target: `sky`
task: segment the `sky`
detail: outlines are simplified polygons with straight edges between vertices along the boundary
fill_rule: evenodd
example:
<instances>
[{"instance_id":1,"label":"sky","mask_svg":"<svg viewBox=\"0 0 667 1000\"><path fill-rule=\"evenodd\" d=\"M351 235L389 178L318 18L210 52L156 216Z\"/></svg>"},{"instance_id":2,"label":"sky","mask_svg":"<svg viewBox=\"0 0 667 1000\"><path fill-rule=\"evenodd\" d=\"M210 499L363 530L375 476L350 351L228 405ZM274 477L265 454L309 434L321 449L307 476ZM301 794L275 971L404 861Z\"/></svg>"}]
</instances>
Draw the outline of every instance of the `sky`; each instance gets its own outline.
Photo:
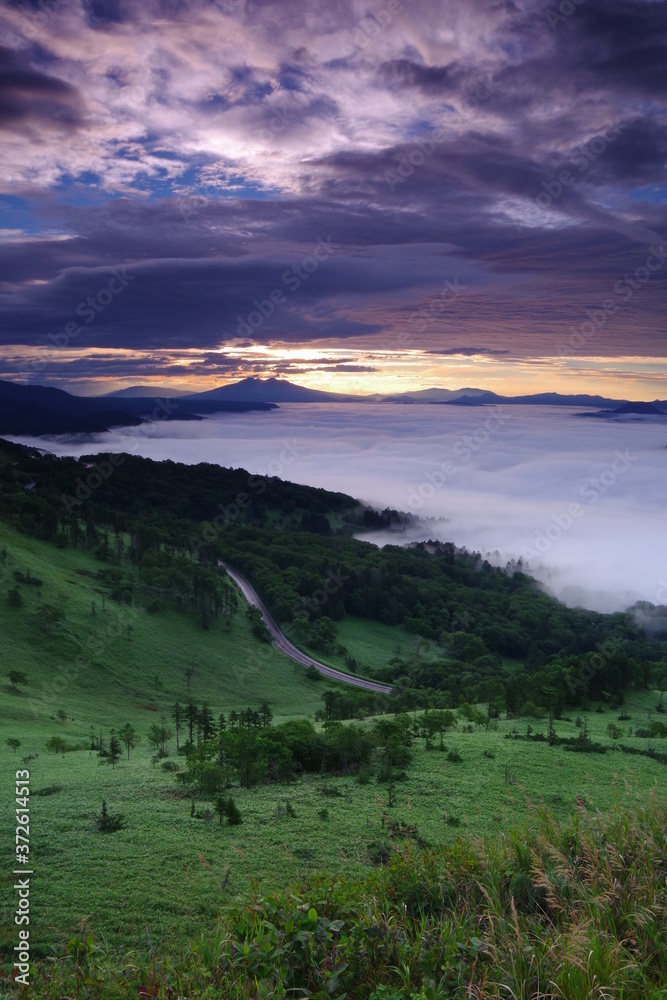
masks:
<instances>
[{"instance_id":1,"label":"sky","mask_svg":"<svg viewBox=\"0 0 667 1000\"><path fill-rule=\"evenodd\" d=\"M0 378L55 385L84 394L140 383L202 390L250 376L276 376L316 388L358 394L472 386L512 394L555 389L642 400L666 397L667 213L665 206L667 3L659 0L375 0L373 6L354 0L5 0L0 15Z\"/></svg>"},{"instance_id":2,"label":"sky","mask_svg":"<svg viewBox=\"0 0 667 1000\"><path fill-rule=\"evenodd\" d=\"M368 403L290 404L269 413L221 414L198 421L164 420L98 435L19 440L60 454L87 455L101 451L121 452L187 463L208 462L249 471L247 497L257 496L257 476L269 476L345 492L380 509L390 506L411 513L415 519L404 534L371 535L369 540L394 544L438 538L481 552L499 566L518 559L562 601L603 611L624 610L638 600L667 604L667 567L664 542L667 526L664 418L625 417L609 420L577 416L577 408L503 405L480 409L454 406L410 406ZM221 510L214 531L234 523L240 512L233 504ZM75 505L77 488L86 488L86 470L69 491Z\"/></svg>"}]
</instances>

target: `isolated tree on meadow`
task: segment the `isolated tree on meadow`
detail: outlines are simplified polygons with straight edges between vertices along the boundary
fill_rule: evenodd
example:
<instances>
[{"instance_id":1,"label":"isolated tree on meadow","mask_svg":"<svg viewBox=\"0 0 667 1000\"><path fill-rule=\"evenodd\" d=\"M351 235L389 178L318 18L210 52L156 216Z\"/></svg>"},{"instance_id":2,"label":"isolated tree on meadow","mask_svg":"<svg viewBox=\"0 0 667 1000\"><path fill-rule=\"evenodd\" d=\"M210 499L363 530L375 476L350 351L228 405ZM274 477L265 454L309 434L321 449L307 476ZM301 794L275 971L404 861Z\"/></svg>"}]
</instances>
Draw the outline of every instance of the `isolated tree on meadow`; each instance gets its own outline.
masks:
<instances>
[{"instance_id":1,"label":"isolated tree on meadow","mask_svg":"<svg viewBox=\"0 0 667 1000\"><path fill-rule=\"evenodd\" d=\"M162 734L162 727L156 723L152 723L148 736L148 742L151 747L156 750L160 749Z\"/></svg>"},{"instance_id":2,"label":"isolated tree on meadow","mask_svg":"<svg viewBox=\"0 0 667 1000\"><path fill-rule=\"evenodd\" d=\"M125 820L123 814L115 814L109 813L105 800L103 800L101 816L97 820L98 831L105 833L115 832L121 829L125 826Z\"/></svg>"},{"instance_id":3,"label":"isolated tree on meadow","mask_svg":"<svg viewBox=\"0 0 667 1000\"><path fill-rule=\"evenodd\" d=\"M166 742L173 736L172 730L166 727L163 720L161 724L153 723L148 736L149 745L156 750L161 750L164 754Z\"/></svg>"},{"instance_id":4,"label":"isolated tree on meadow","mask_svg":"<svg viewBox=\"0 0 667 1000\"><path fill-rule=\"evenodd\" d=\"M19 739L12 737L8 737L5 741L8 746L13 750L15 754L21 745L21 741Z\"/></svg>"},{"instance_id":5,"label":"isolated tree on meadow","mask_svg":"<svg viewBox=\"0 0 667 1000\"><path fill-rule=\"evenodd\" d=\"M234 826L242 824L242 816L231 795L226 802L226 814L229 826Z\"/></svg>"},{"instance_id":6,"label":"isolated tree on meadow","mask_svg":"<svg viewBox=\"0 0 667 1000\"><path fill-rule=\"evenodd\" d=\"M108 757L109 761L112 765L113 769L115 766L122 754L121 743L114 730L112 730L109 744Z\"/></svg>"},{"instance_id":7,"label":"isolated tree on meadow","mask_svg":"<svg viewBox=\"0 0 667 1000\"><path fill-rule=\"evenodd\" d=\"M130 758L130 750L134 748L141 740L141 738L129 723L128 723L120 730L120 737L127 750L128 761Z\"/></svg>"},{"instance_id":8,"label":"isolated tree on meadow","mask_svg":"<svg viewBox=\"0 0 667 1000\"><path fill-rule=\"evenodd\" d=\"M65 619L65 613L62 607L49 603L42 603L35 613L35 622L40 631L50 633L57 631L62 625Z\"/></svg>"},{"instance_id":9,"label":"isolated tree on meadow","mask_svg":"<svg viewBox=\"0 0 667 1000\"><path fill-rule=\"evenodd\" d=\"M16 670L10 670L7 675L13 687L17 688L22 685L26 685L28 683L27 676L24 672Z\"/></svg>"},{"instance_id":10,"label":"isolated tree on meadow","mask_svg":"<svg viewBox=\"0 0 667 1000\"><path fill-rule=\"evenodd\" d=\"M63 757L67 749L67 744L65 739L58 736L53 736L46 742L46 749L56 754L60 753Z\"/></svg>"},{"instance_id":11,"label":"isolated tree on meadow","mask_svg":"<svg viewBox=\"0 0 667 1000\"><path fill-rule=\"evenodd\" d=\"M179 741L180 727L185 720L185 714L181 705L177 702L172 708L171 713L171 718L173 719L175 726L177 750L179 747Z\"/></svg>"}]
</instances>

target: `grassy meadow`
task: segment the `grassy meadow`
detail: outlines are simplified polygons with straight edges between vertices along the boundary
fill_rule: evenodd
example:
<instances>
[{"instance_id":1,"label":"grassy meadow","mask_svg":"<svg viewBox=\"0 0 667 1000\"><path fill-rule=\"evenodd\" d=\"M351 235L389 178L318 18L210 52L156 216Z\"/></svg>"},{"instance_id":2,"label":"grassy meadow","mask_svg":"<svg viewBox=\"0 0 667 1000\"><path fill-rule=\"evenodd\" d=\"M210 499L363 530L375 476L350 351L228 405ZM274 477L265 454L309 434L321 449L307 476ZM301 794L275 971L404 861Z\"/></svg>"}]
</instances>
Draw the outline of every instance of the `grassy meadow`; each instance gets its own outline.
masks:
<instances>
[{"instance_id":1,"label":"grassy meadow","mask_svg":"<svg viewBox=\"0 0 667 1000\"><path fill-rule=\"evenodd\" d=\"M646 750L647 741L627 735L630 725L644 724L659 700L657 692L631 693L623 709L631 718L618 723L619 710L579 713L591 737L609 746L607 754L570 753L560 746L505 739L512 732L547 732L547 720L499 720L489 728L467 726L462 719L445 737L444 753L436 735L430 749L417 737L405 778L391 788L372 777L363 783L355 776L306 776L291 783L232 790L244 821L239 827L221 826L216 817L191 817L191 796L161 762L154 763L146 738L150 727L178 701L208 702L215 714L269 702L276 722L314 714L329 683L307 679L302 669L253 636L242 605L227 628L219 620L206 632L186 614L149 613L110 601L96 574L100 564L83 552L29 540L0 525L3 670L24 670L29 682L17 690L7 681L0 686L0 784L11 807L1 813L2 844L12 844L14 771L28 765L31 773L31 945L38 964L62 952L64 942L88 932L116 952L176 947L214 926L223 909L253 891L269 893L291 881L344 874L360 880L375 872L378 844L392 848L438 847L477 837L505 838L520 824L537 831L544 806L563 823L579 808L594 816L620 805L633 812L654 793L657 802L665 802L665 765L653 759L616 752L606 729L611 720L624 728L622 743ZM415 650L417 639L402 629L349 618L339 628L339 639L362 666L378 667L400 649ZM88 749L91 730L108 732L131 722L143 741L113 768ZM12 876L7 865L3 872L2 969L9 974L14 941ZM103 799L126 819L126 828L109 836L98 832L96 824ZM11 607L5 598L17 570L43 579L43 587L21 586L22 607ZM46 741L55 734L83 748L61 755L47 752ZM45 628L43 609L49 604L64 609L63 628ZM555 724L557 735L576 736L580 731L574 713ZM168 766L185 767L171 738ZM4 741L15 736L22 742L16 753ZM195 810L202 815L212 804L197 800ZM459 762L449 760L449 750L458 750ZM186 670L194 665L188 692ZM663 752L666 740L652 741ZM24 756L39 755L24 766Z\"/></svg>"}]
</instances>

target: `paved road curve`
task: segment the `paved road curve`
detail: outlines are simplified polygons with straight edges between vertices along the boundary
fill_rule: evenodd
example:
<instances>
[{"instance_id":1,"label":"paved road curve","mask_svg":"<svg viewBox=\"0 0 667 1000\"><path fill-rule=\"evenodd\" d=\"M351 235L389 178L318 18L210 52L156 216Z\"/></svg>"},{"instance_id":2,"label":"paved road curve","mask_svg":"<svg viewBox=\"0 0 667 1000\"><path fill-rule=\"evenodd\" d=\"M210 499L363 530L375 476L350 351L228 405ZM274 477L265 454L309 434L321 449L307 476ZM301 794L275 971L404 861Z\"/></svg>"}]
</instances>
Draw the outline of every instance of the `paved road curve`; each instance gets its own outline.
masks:
<instances>
[{"instance_id":1,"label":"paved road curve","mask_svg":"<svg viewBox=\"0 0 667 1000\"><path fill-rule=\"evenodd\" d=\"M249 604L258 608L273 638L275 646L293 660L306 667L313 667L324 675L347 684L369 690L387 694L391 692L391 687L345 673L316 660L301 651L291 643L280 629L249 582L235 570L220 560L218 565L223 568L240 589Z\"/></svg>"}]
</instances>

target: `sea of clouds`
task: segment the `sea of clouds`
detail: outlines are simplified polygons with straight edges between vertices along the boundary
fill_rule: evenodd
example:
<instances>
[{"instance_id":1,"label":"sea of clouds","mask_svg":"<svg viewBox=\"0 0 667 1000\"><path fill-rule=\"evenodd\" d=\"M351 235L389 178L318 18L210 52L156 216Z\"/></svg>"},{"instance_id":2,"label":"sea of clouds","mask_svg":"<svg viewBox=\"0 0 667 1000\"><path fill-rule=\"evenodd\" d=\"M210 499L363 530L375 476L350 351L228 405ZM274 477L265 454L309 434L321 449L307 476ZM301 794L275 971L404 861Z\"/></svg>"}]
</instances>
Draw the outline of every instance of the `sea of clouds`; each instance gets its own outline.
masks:
<instances>
[{"instance_id":1,"label":"sea of clouds","mask_svg":"<svg viewBox=\"0 0 667 1000\"><path fill-rule=\"evenodd\" d=\"M624 609L639 599L667 604L667 420L636 417L609 420L579 417L576 410L560 407L508 406L471 408L447 405L339 404L290 404L273 411L218 415L199 422L165 421L93 436L18 441L39 445L60 456L122 451L191 464L204 461L348 493L377 507L410 511L419 518L403 533L366 536L382 544L437 538L480 551L497 564L521 558L530 572L563 601L605 611Z\"/></svg>"}]
</instances>

